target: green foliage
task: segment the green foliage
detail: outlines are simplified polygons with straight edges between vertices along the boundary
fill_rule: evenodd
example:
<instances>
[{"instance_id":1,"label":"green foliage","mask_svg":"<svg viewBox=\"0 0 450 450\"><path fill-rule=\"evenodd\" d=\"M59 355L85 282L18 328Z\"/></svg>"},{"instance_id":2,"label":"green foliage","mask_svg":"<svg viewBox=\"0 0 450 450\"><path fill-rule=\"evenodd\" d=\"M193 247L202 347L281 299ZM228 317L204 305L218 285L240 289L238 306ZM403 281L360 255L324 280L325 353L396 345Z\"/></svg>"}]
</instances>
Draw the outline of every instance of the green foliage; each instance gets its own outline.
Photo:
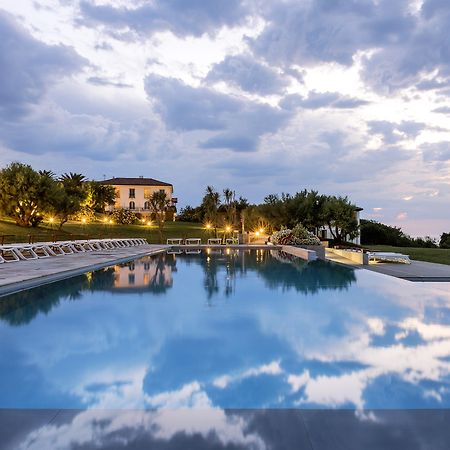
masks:
<instances>
[{"instance_id":1,"label":"green foliage","mask_svg":"<svg viewBox=\"0 0 450 450\"><path fill-rule=\"evenodd\" d=\"M126 209L121 208L119 209L114 210L111 216L115 224L116 223L126 225L130 225L138 223L138 218L134 212Z\"/></svg>"},{"instance_id":2,"label":"green foliage","mask_svg":"<svg viewBox=\"0 0 450 450\"><path fill-rule=\"evenodd\" d=\"M450 233L443 233L441 236L439 244L439 248L450 249Z\"/></svg>"},{"instance_id":3,"label":"green foliage","mask_svg":"<svg viewBox=\"0 0 450 450\"><path fill-rule=\"evenodd\" d=\"M299 223L292 229L292 233L295 237L301 246L302 245L321 245L321 243L320 239L311 232L306 229L301 223Z\"/></svg>"},{"instance_id":4,"label":"green foliage","mask_svg":"<svg viewBox=\"0 0 450 450\"><path fill-rule=\"evenodd\" d=\"M37 226L42 219L44 214L51 211L52 205L60 193L58 186L53 174L47 171L43 172L34 171L31 166L14 162L0 171L0 209L5 215L14 219L17 225L25 227Z\"/></svg>"},{"instance_id":5,"label":"green foliage","mask_svg":"<svg viewBox=\"0 0 450 450\"><path fill-rule=\"evenodd\" d=\"M401 228L391 226L372 220L361 220L361 243L364 245L387 245L403 247L432 248L436 248L437 246L435 240L428 236L424 237L413 238L403 232ZM445 239L443 241L441 236L441 242L445 243Z\"/></svg>"},{"instance_id":6,"label":"green foliage","mask_svg":"<svg viewBox=\"0 0 450 450\"><path fill-rule=\"evenodd\" d=\"M81 174L69 172L62 175L59 180L60 193L55 198L52 205L55 213L59 220L59 228L61 229L64 224L69 220L69 217L74 216L81 211L83 202L84 202L87 196L85 188L84 189L85 177Z\"/></svg>"},{"instance_id":7,"label":"green foliage","mask_svg":"<svg viewBox=\"0 0 450 450\"><path fill-rule=\"evenodd\" d=\"M327 196L324 200L322 207L323 209L323 217L336 243L337 242L342 242L353 239L358 235L359 229L356 214L356 209L355 205L351 204L347 197Z\"/></svg>"},{"instance_id":8,"label":"green foliage","mask_svg":"<svg viewBox=\"0 0 450 450\"><path fill-rule=\"evenodd\" d=\"M97 213L102 213L105 211L105 207L114 204L116 199L116 192L114 186L104 185L95 181L91 181L84 183L84 186L86 194L85 200L83 205L89 208L93 211Z\"/></svg>"},{"instance_id":9,"label":"green foliage","mask_svg":"<svg viewBox=\"0 0 450 450\"><path fill-rule=\"evenodd\" d=\"M321 245L320 240L311 232L306 229L303 225L299 223L292 229L284 228L272 234L272 238L271 239L274 244L285 245Z\"/></svg>"},{"instance_id":10,"label":"green foliage","mask_svg":"<svg viewBox=\"0 0 450 450\"><path fill-rule=\"evenodd\" d=\"M165 191L155 191L151 196L149 200L150 210L156 221L157 222L160 241L160 243L163 243L163 231L165 223L165 219L166 213L170 207L170 202Z\"/></svg>"},{"instance_id":11,"label":"green foliage","mask_svg":"<svg viewBox=\"0 0 450 450\"><path fill-rule=\"evenodd\" d=\"M208 222L211 223L214 229L217 236L217 230L219 218L220 194L211 186L207 186L205 194L202 201L201 207L204 213L203 219Z\"/></svg>"},{"instance_id":12,"label":"green foliage","mask_svg":"<svg viewBox=\"0 0 450 450\"><path fill-rule=\"evenodd\" d=\"M186 205L185 207L181 209L180 213L177 216L177 220L183 222L201 222L202 220L202 211L200 207L196 207L196 208L189 206L191 205Z\"/></svg>"}]
</instances>

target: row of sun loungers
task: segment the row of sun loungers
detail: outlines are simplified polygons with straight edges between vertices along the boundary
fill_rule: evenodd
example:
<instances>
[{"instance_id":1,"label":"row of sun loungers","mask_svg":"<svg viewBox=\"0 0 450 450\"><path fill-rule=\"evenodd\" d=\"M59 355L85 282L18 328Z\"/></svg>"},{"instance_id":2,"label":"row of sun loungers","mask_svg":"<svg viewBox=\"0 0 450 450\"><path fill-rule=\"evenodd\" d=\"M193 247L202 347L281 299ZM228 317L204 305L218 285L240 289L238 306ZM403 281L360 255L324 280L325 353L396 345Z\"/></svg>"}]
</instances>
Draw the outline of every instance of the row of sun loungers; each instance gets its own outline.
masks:
<instances>
[{"instance_id":1,"label":"row of sun loungers","mask_svg":"<svg viewBox=\"0 0 450 450\"><path fill-rule=\"evenodd\" d=\"M119 239L101 239L45 242L30 244L16 244L0 245L0 263L19 262L17 261L39 259L70 254L129 247L148 244L145 238L129 238Z\"/></svg>"},{"instance_id":2,"label":"row of sun loungers","mask_svg":"<svg viewBox=\"0 0 450 450\"><path fill-rule=\"evenodd\" d=\"M201 245L201 238L185 238L187 239L179 238L168 238L167 241L167 245L179 245L196 246ZM220 238L209 238L207 241L207 245L235 245L239 244L238 238L228 238L224 239Z\"/></svg>"}]
</instances>

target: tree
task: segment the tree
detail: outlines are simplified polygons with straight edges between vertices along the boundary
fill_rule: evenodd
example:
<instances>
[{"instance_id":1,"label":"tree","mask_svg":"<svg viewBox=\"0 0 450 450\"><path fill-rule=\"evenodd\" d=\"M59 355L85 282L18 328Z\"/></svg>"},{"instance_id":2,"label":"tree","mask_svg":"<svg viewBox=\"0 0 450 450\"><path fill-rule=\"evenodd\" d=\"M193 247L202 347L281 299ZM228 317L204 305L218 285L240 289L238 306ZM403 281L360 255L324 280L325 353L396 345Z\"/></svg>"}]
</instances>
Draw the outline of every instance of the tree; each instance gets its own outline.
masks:
<instances>
[{"instance_id":1,"label":"tree","mask_svg":"<svg viewBox=\"0 0 450 450\"><path fill-rule=\"evenodd\" d=\"M150 210L153 214L157 223L160 241L160 243L163 243L163 231L165 223L165 214L170 205L170 200L169 200L165 191L155 191L149 199Z\"/></svg>"},{"instance_id":2,"label":"tree","mask_svg":"<svg viewBox=\"0 0 450 450\"><path fill-rule=\"evenodd\" d=\"M450 247L450 233L443 233L440 238L440 240L439 244L440 248L444 248L449 249Z\"/></svg>"},{"instance_id":3,"label":"tree","mask_svg":"<svg viewBox=\"0 0 450 450\"><path fill-rule=\"evenodd\" d=\"M86 193L86 199L83 206L88 208L95 212L101 213L105 211L105 207L109 205L114 205L116 198L116 192L114 187L109 185L105 185L99 182L95 181L90 181L84 184Z\"/></svg>"},{"instance_id":4,"label":"tree","mask_svg":"<svg viewBox=\"0 0 450 450\"><path fill-rule=\"evenodd\" d=\"M204 219L211 223L213 225L215 232L216 237L217 235L218 219L218 211L220 204L220 196L218 192L211 186L207 186L205 195L204 195L201 206L204 212Z\"/></svg>"},{"instance_id":5,"label":"tree","mask_svg":"<svg viewBox=\"0 0 450 450\"><path fill-rule=\"evenodd\" d=\"M347 197L328 196L324 201L323 208L324 220L328 227L333 237L336 242L344 242L349 239L357 238L359 228L356 216L356 209L355 205L351 204Z\"/></svg>"},{"instance_id":6,"label":"tree","mask_svg":"<svg viewBox=\"0 0 450 450\"><path fill-rule=\"evenodd\" d=\"M236 221L236 207L235 192L228 188L223 190L224 198L224 205L225 209L226 221L227 225L229 225L234 228Z\"/></svg>"},{"instance_id":7,"label":"tree","mask_svg":"<svg viewBox=\"0 0 450 450\"><path fill-rule=\"evenodd\" d=\"M199 207L195 207L195 208L189 205L186 205L185 207L181 209L180 214L177 215L177 220L183 222L201 222L201 208Z\"/></svg>"},{"instance_id":8,"label":"tree","mask_svg":"<svg viewBox=\"0 0 450 450\"><path fill-rule=\"evenodd\" d=\"M87 197L87 193L84 187L85 178L82 174L69 172L62 175L59 179L60 192L58 196L56 196L53 206L56 215L59 219L59 230L69 219L69 217L80 211L82 204Z\"/></svg>"},{"instance_id":9,"label":"tree","mask_svg":"<svg viewBox=\"0 0 450 450\"><path fill-rule=\"evenodd\" d=\"M42 219L44 214L51 210L52 204L58 194L58 186L55 180L53 173L48 171L38 172L33 170L31 166L16 162L14 162L0 171L0 208L4 214L14 219L17 225L25 227L36 226Z\"/></svg>"}]
</instances>

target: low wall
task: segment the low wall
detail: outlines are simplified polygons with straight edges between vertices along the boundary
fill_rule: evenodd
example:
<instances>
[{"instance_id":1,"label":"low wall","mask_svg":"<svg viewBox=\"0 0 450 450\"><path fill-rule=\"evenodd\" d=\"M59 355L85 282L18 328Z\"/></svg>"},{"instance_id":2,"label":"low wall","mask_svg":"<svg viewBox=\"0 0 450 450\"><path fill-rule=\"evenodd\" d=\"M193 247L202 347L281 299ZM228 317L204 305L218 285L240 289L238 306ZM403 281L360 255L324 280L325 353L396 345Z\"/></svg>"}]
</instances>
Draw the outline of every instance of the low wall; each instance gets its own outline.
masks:
<instances>
[{"instance_id":1,"label":"low wall","mask_svg":"<svg viewBox=\"0 0 450 450\"><path fill-rule=\"evenodd\" d=\"M352 251L340 249L329 248L328 251L332 253L342 257L350 260L358 264L365 265L367 265L369 261L367 253Z\"/></svg>"},{"instance_id":2,"label":"low wall","mask_svg":"<svg viewBox=\"0 0 450 450\"><path fill-rule=\"evenodd\" d=\"M281 249L285 252L289 254L293 255L309 262L309 261L313 261L317 259L317 255L315 251L300 247L292 246L288 245L284 245Z\"/></svg>"}]
</instances>

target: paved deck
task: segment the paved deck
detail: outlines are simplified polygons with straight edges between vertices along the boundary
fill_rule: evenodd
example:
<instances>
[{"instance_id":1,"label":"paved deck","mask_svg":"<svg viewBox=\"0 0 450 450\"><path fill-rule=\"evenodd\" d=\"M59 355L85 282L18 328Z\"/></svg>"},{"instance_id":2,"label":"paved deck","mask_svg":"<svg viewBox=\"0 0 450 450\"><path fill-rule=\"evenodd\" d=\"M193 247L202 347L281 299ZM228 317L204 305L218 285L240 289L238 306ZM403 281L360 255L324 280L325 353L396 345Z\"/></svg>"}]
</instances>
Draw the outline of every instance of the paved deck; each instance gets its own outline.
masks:
<instances>
[{"instance_id":1,"label":"paved deck","mask_svg":"<svg viewBox=\"0 0 450 450\"><path fill-rule=\"evenodd\" d=\"M423 282L450 282L450 265L434 263L412 260L411 264L395 263L378 263L366 265L361 265L341 256L332 253L327 251L325 256L328 260L356 268L364 269L403 279L410 281Z\"/></svg>"},{"instance_id":2,"label":"paved deck","mask_svg":"<svg viewBox=\"0 0 450 450\"><path fill-rule=\"evenodd\" d=\"M47 282L51 282L70 277L87 271L94 270L109 266L113 264L125 262L141 256L158 253L167 249L170 246L162 245L153 245L150 244L138 246L91 252L71 254L62 256L0 264L0 296L20 290L26 289Z\"/></svg>"},{"instance_id":3,"label":"paved deck","mask_svg":"<svg viewBox=\"0 0 450 450\"><path fill-rule=\"evenodd\" d=\"M450 265L440 264L413 260L411 264L391 263L381 263L371 264L362 267L365 269L403 279L411 281L432 282L450 282Z\"/></svg>"}]
</instances>

